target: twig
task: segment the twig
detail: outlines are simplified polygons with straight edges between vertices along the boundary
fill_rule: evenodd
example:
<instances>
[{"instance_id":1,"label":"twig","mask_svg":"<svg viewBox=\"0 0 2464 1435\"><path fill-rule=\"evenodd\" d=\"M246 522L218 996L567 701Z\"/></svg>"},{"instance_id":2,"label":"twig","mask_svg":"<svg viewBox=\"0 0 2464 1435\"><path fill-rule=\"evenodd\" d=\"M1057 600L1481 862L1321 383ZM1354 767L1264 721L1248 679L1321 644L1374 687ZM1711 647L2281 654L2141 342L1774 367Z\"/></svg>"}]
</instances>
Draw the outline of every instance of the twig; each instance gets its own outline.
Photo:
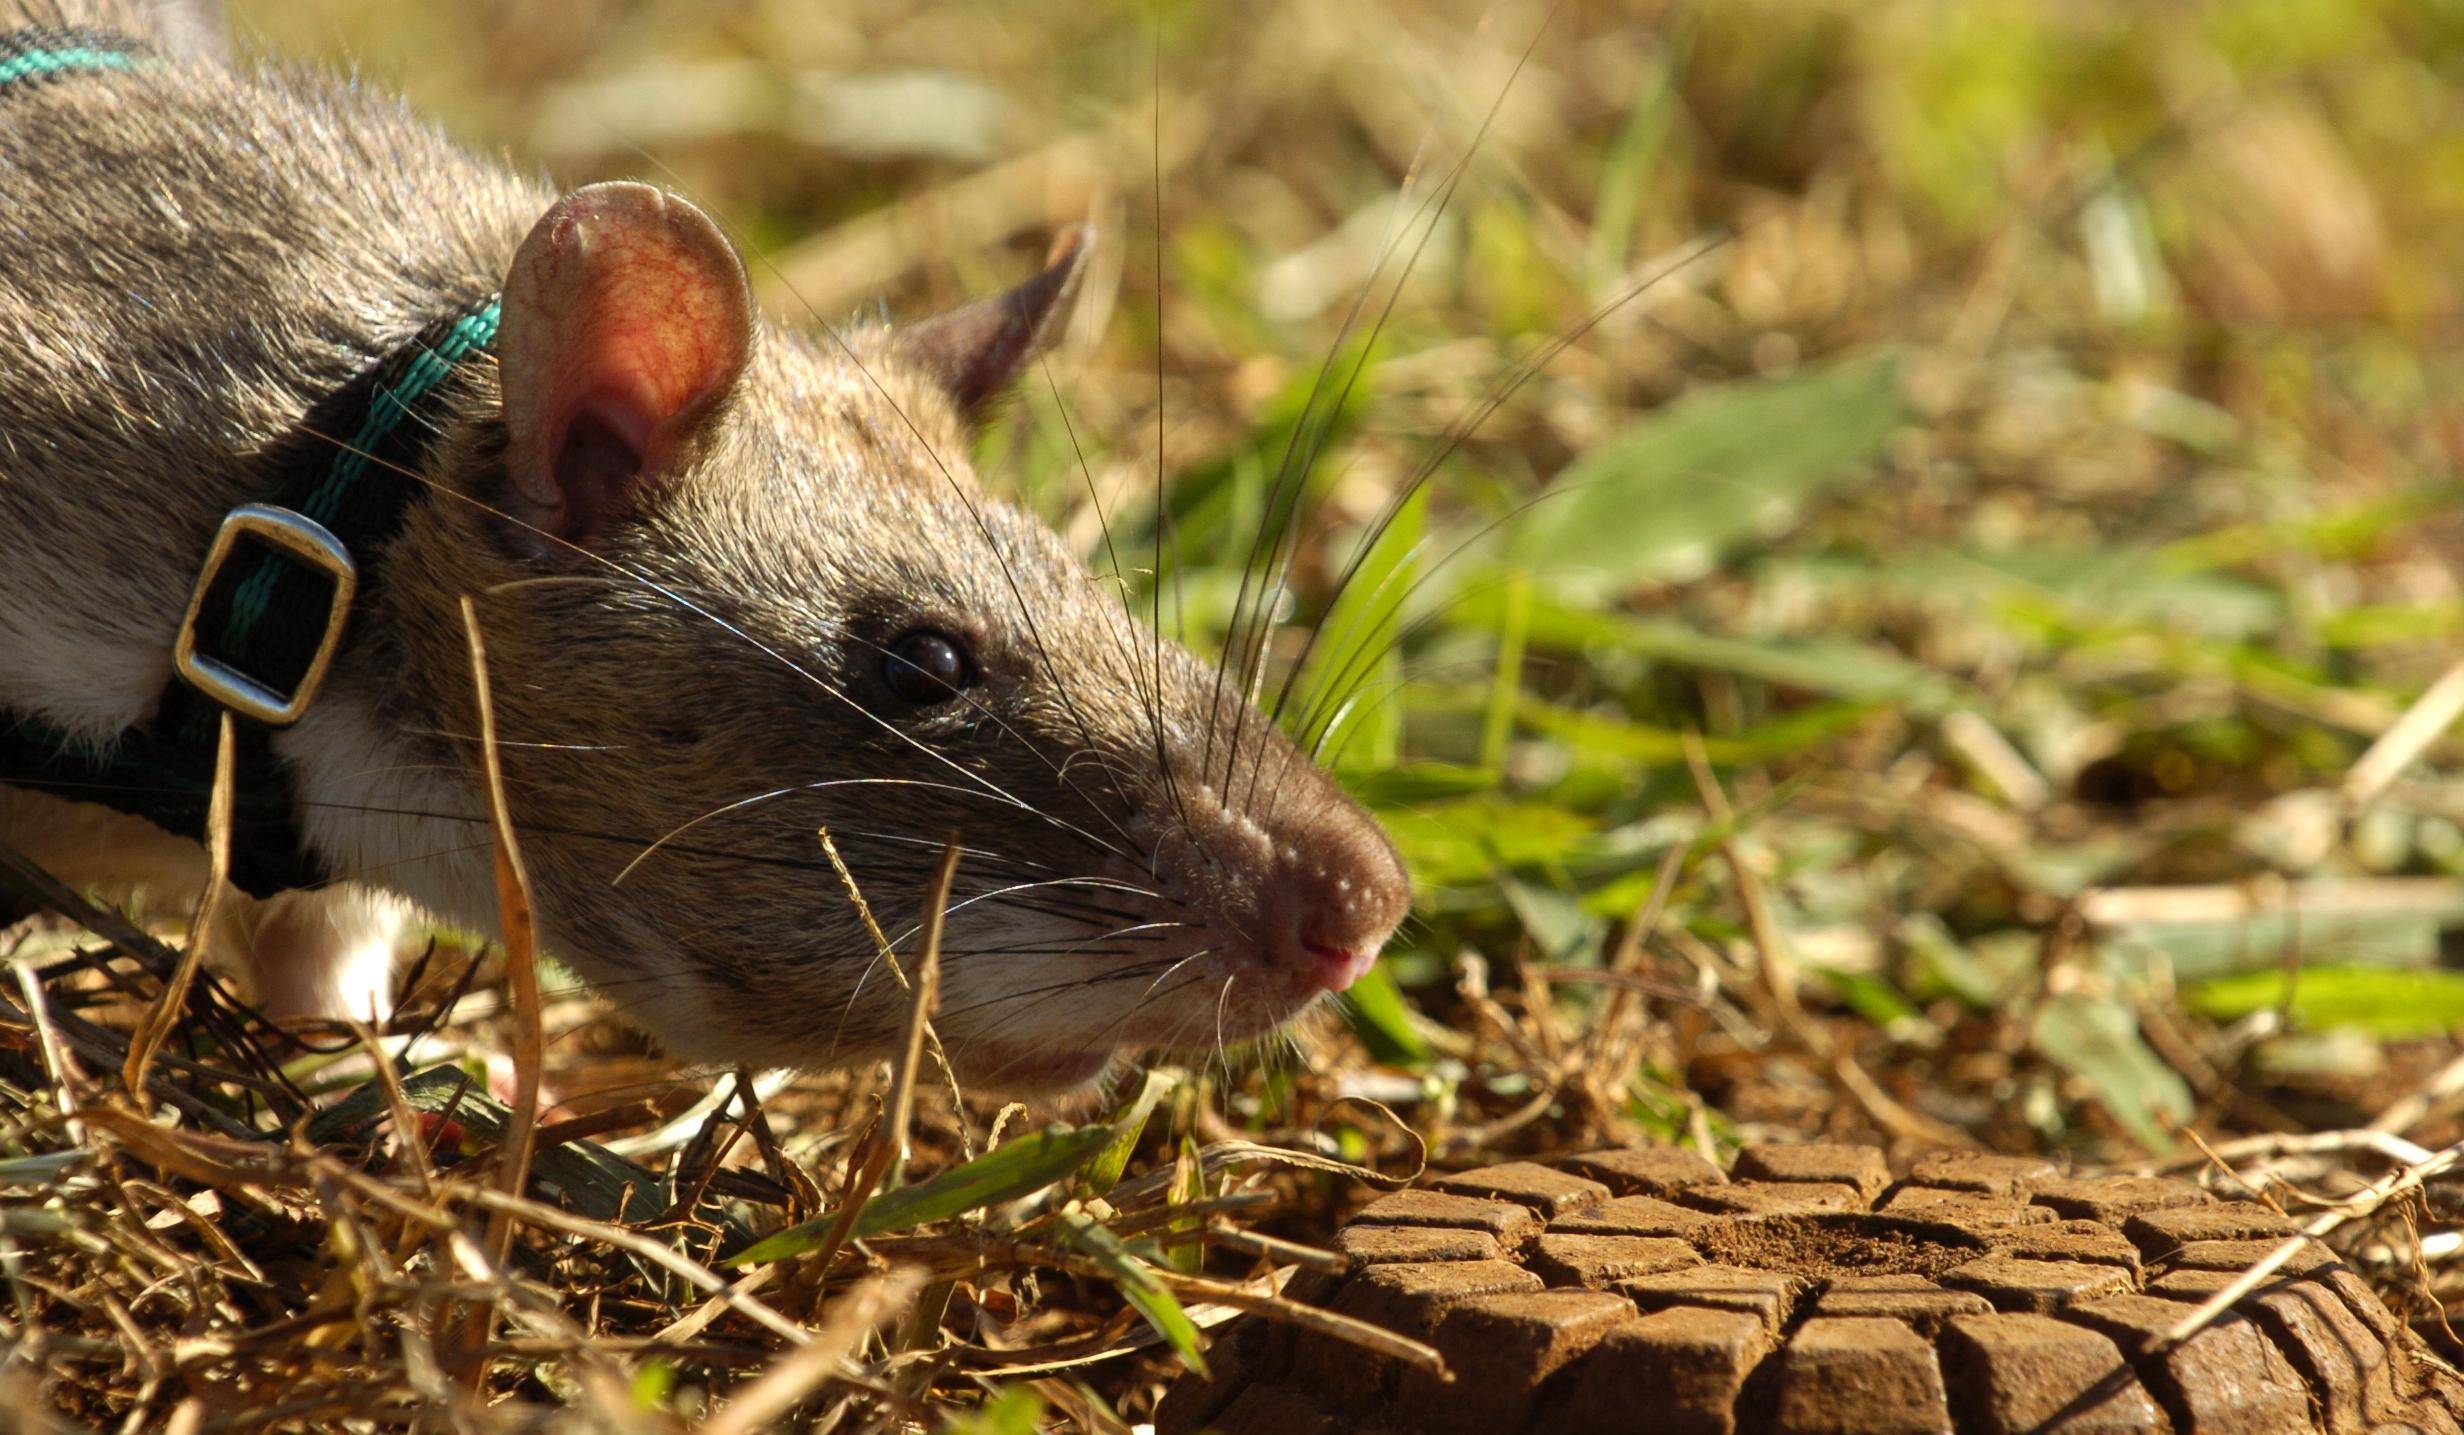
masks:
<instances>
[{"instance_id":1,"label":"twig","mask_svg":"<svg viewBox=\"0 0 2464 1435\"><path fill-rule=\"evenodd\" d=\"M913 993L906 973L826 826L817 830L818 838L856 913L874 943L877 953L902 989ZM964 1161L976 1159L975 1143L959 1080L940 1038L928 1015L924 1028L925 1041L951 1093L953 1112Z\"/></svg>"},{"instance_id":2,"label":"twig","mask_svg":"<svg viewBox=\"0 0 2464 1435\"><path fill-rule=\"evenodd\" d=\"M2385 878L2327 878L2294 883L2220 883L2200 885L2092 888L2080 894L2075 905L2089 926L2105 931L2141 925L2221 925L2273 915L2296 919L2390 915L2444 917L2464 908L2464 884L2448 877L2393 877Z\"/></svg>"},{"instance_id":3,"label":"twig","mask_svg":"<svg viewBox=\"0 0 2464 1435\"><path fill-rule=\"evenodd\" d=\"M910 1305L923 1281L920 1271L902 1269L862 1282L840 1297L809 1343L785 1356L739 1393L701 1428L701 1435L753 1435L778 1423L827 1379L865 1336Z\"/></svg>"},{"instance_id":4,"label":"twig","mask_svg":"<svg viewBox=\"0 0 2464 1435\"><path fill-rule=\"evenodd\" d=\"M2339 793L2347 815L2357 816L2374 803L2388 785L2464 713L2464 661L2445 670L2378 738L2349 769Z\"/></svg>"},{"instance_id":5,"label":"twig","mask_svg":"<svg viewBox=\"0 0 2464 1435\"><path fill-rule=\"evenodd\" d=\"M500 1181L504 1190L517 1196L524 1188L533 1149L543 1053L531 885L513 825L502 768L485 647L473 600L466 594L461 600L479 720L481 753L488 794L503 942L514 1027L516 1082L502 1153ZM509 1223L490 1230L489 1251L500 1264L512 1236Z\"/></svg>"},{"instance_id":6,"label":"twig","mask_svg":"<svg viewBox=\"0 0 2464 1435\"><path fill-rule=\"evenodd\" d=\"M1962 709L1947 714L1940 723L1941 737L1996 788L2010 807L2022 812L2037 812L2053 801L2050 786L2036 769L1991 722L1972 710Z\"/></svg>"},{"instance_id":7,"label":"twig","mask_svg":"<svg viewBox=\"0 0 2464 1435\"><path fill-rule=\"evenodd\" d=\"M2413 1190L2464 1159L2464 1141L2432 1153L2428 1159L2393 1170L2361 1192L2310 1220L2297 1234L2284 1240L2242 1275L2185 1315L2158 1338L2152 1353L2160 1354L2190 1339L2265 1282L2303 1250L2307 1241L2325 1236L2348 1221L2372 1213L2390 1201Z\"/></svg>"},{"instance_id":8,"label":"twig","mask_svg":"<svg viewBox=\"0 0 2464 1435\"><path fill-rule=\"evenodd\" d=\"M483 769L487 789L502 940L513 1021L515 1089L500 1150L498 1178L503 1192L518 1197L525 1188L533 1154L543 1052L531 887L514 830L502 767L484 642L473 598L466 594L459 600L472 670ZM512 1213L500 1210L489 1222L485 1245L492 1264L502 1267L509 1257L515 1233ZM482 1309L473 1348L483 1348L493 1336L494 1310ZM473 1362L474 1390L483 1381L487 1365L484 1355Z\"/></svg>"},{"instance_id":9,"label":"twig","mask_svg":"<svg viewBox=\"0 0 2464 1435\"><path fill-rule=\"evenodd\" d=\"M750 1282L731 1283L702 1264L657 1240L609 1224L572 1214L556 1207L488 1187L449 1182L438 1187L440 1196L465 1200L483 1208L518 1216L529 1224L604 1243L658 1265L726 1303L730 1309L797 1346L811 1339L809 1333L765 1304L747 1297L740 1287ZM452 1217L412 1200L383 1182L320 1155L312 1155L310 1160L368 1198L433 1230L456 1230Z\"/></svg>"},{"instance_id":10,"label":"twig","mask_svg":"<svg viewBox=\"0 0 2464 1435\"><path fill-rule=\"evenodd\" d=\"M65 1131L72 1145L86 1144L85 1129L77 1117L81 1106L75 1090L80 1074L54 1027L44 996L42 985L26 964L15 964L15 971L31 1022L37 1032L47 1069L59 1098Z\"/></svg>"},{"instance_id":11,"label":"twig","mask_svg":"<svg viewBox=\"0 0 2464 1435\"><path fill-rule=\"evenodd\" d=\"M2429 1161L2435 1152L2387 1131L2364 1128L2310 1133L2271 1133L2218 1143L2195 1154L2153 1163L2145 1168L2151 1171L2176 1170L2216 1163L2227 1164L2251 1160L2266 1164L2291 1156L2336 1155L2357 1151L2370 1151L2400 1165Z\"/></svg>"},{"instance_id":12,"label":"twig","mask_svg":"<svg viewBox=\"0 0 2464 1435\"><path fill-rule=\"evenodd\" d=\"M1269 1260L1298 1265L1327 1273L1342 1274L1350 1269L1351 1259L1342 1254L1256 1232L1247 1231L1220 1221L1212 1221L1203 1229L1203 1236L1208 1244Z\"/></svg>"},{"instance_id":13,"label":"twig","mask_svg":"<svg viewBox=\"0 0 2464 1435\"><path fill-rule=\"evenodd\" d=\"M143 1101L153 1057L186 1010L188 994L207 949L223 903L230 867L236 728L233 713L224 709L220 715L213 781L209 799L205 842L208 855L208 871L179 961L131 1042L122 1069L123 1086L132 1100Z\"/></svg>"},{"instance_id":14,"label":"twig","mask_svg":"<svg viewBox=\"0 0 2464 1435\"><path fill-rule=\"evenodd\" d=\"M1153 1267L1153 1274L1178 1297L1191 1297L1265 1315L1312 1332L1344 1341L1445 1378L1449 1372L1444 1358L1436 1348L1368 1322L1272 1294L1262 1294L1246 1286L1180 1274L1165 1267ZM1099 1273L1090 1261L1085 1273Z\"/></svg>"},{"instance_id":15,"label":"twig","mask_svg":"<svg viewBox=\"0 0 2464 1435\"><path fill-rule=\"evenodd\" d=\"M1756 966L1780 1023L1803 1048L1830 1066L1834 1075L1869 1116L1884 1127L1932 1145L1966 1150L1976 1144L1964 1131L1907 1108L1880 1088L1846 1049L1807 1015L1797 996L1794 963L1770 908L1762 885L1731 830L1720 838L1719 848L1735 882L1760 959ZM1697 789L1716 827L1727 829L1735 816L1710 768L1699 733L1685 732L1684 749Z\"/></svg>"},{"instance_id":16,"label":"twig","mask_svg":"<svg viewBox=\"0 0 2464 1435\"><path fill-rule=\"evenodd\" d=\"M53 1030L68 1054L105 1066L124 1057L126 1047L116 1036L68 1012L50 1012L44 1003L39 1019L0 997L0 1021L24 1021L29 1028ZM168 1084L156 1076L149 1077L148 1098L167 1104L227 1136L247 1138L259 1135L206 1101L179 1086ZM221 1075L173 1055L161 1055L157 1065L211 1077ZM20 965L21 982L31 981L30 969ZM39 993L40 982L32 982Z\"/></svg>"},{"instance_id":17,"label":"twig","mask_svg":"<svg viewBox=\"0 0 2464 1435\"><path fill-rule=\"evenodd\" d=\"M714 1111L722 1110L735 1096L728 1081L713 1082L710 1090L675 1116L651 1131L614 1139L602 1144L611 1153L631 1159L667 1152L689 1141ZM772 1069L755 1075L752 1090L758 1099L765 1102L790 1086L796 1073L785 1069Z\"/></svg>"},{"instance_id":18,"label":"twig","mask_svg":"<svg viewBox=\"0 0 2464 1435\"><path fill-rule=\"evenodd\" d=\"M756 1267L721 1293L710 1297L694 1310L670 1322L648 1339L651 1345L683 1344L692 1340L724 1310L732 1308L733 1299L747 1297L786 1267L782 1263Z\"/></svg>"},{"instance_id":19,"label":"twig","mask_svg":"<svg viewBox=\"0 0 2464 1435\"><path fill-rule=\"evenodd\" d=\"M0 882L112 943L160 977L167 977L179 965L179 955L124 917L85 899L14 847L0 841Z\"/></svg>"},{"instance_id":20,"label":"twig","mask_svg":"<svg viewBox=\"0 0 2464 1435\"><path fill-rule=\"evenodd\" d=\"M2370 1130L2400 1134L2410 1130L2423 1121L2441 1104L2464 1092L2464 1054L2459 1054L2448 1062L2426 1082L2392 1102L2369 1123Z\"/></svg>"},{"instance_id":21,"label":"twig","mask_svg":"<svg viewBox=\"0 0 2464 1435\"><path fill-rule=\"evenodd\" d=\"M940 949L949 897L961 848L955 837L947 844L928 891L921 936L921 954L913 984L906 1028L883 1117L846 1188L839 1214L817 1251L810 1269L826 1271L851 1234L863 1209L894 1165L903 1164L906 1157L916 1075L922 1057L924 1034L938 993Z\"/></svg>"}]
</instances>

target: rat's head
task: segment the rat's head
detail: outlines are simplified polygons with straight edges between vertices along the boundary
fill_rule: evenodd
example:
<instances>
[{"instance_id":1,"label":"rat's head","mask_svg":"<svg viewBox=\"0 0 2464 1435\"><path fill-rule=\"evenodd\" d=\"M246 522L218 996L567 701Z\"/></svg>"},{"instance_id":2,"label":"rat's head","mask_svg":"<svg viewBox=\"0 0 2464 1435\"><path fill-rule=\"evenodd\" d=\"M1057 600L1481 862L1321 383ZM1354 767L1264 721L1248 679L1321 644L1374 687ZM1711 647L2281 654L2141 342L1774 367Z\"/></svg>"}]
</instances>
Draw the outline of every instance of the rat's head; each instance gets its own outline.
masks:
<instances>
[{"instance_id":1,"label":"rat's head","mask_svg":"<svg viewBox=\"0 0 2464 1435\"><path fill-rule=\"evenodd\" d=\"M1122 1050L1237 1040L1264 1032L1360 974L1405 914L1409 887L1379 827L1218 674L1128 615L1119 589L1076 563L1049 528L983 493L966 465L967 424L1033 354L1073 286L1079 245L1018 290L915 326L803 340L756 324L738 258L698 210L642 186L603 185L561 200L524 242L507 279L499 354L504 423L478 425L457 462L494 513L438 504L408 539L440 573L425 626L436 691L464 688L444 593L480 592L511 797L552 945L685 1056L756 1064L815 1065L879 1055L900 1028L908 999L823 849L825 828L890 945L911 964L929 879L949 841L962 847L944 941L938 1032L965 1078L1007 1088L1057 1088L1091 1080Z\"/></svg>"}]
</instances>

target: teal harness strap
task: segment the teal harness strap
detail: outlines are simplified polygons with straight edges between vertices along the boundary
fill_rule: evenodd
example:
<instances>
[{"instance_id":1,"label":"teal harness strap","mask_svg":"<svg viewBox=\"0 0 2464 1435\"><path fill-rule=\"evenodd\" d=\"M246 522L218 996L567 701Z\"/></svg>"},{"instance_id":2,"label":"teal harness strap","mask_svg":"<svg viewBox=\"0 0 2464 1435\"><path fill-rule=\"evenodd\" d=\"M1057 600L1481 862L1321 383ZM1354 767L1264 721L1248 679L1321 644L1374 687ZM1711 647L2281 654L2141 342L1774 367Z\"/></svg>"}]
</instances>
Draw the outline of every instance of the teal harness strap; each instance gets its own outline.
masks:
<instances>
[{"instance_id":1,"label":"teal harness strap","mask_svg":"<svg viewBox=\"0 0 2464 1435\"><path fill-rule=\"evenodd\" d=\"M420 335L342 393L346 403L321 405L305 426L311 436L307 456L318 461L281 488L273 502L320 524L356 554L389 541L403 511L418 495L418 484L401 470L426 447L422 408L441 383L465 360L492 347L499 321L500 304L492 294ZM279 609L278 598L286 576L302 573L301 565L284 560L261 562L231 593L228 612L219 630L218 653L244 660L261 650L281 647L280 638L268 639L261 629ZM314 649L286 656L303 667Z\"/></svg>"},{"instance_id":2,"label":"teal harness strap","mask_svg":"<svg viewBox=\"0 0 2464 1435\"><path fill-rule=\"evenodd\" d=\"M136 68L146 58L145 48L130 39L105 32L65 27L37 27L0 36L0 90L68 75Z\"/></svg>"},{"instance_id":3,"label":"teal harness strap","mask_svg":"<svg viewBox=\"0 0 2464 1435\"><path fill-rule=\"evenodd\" d=\"M496 339L500 303L494 294L471 298L419 332L318 404L261 459L263 501L231 516L270 514L343 554L342 573L245 529L206 563L192 620L183 626L203 673L236 677L256 693L294 699L311 692L332 643L349 641L344 578L352 574L362 595L380 575L383 556L424 490L421 474L447 390ZM224 701L246 701L233 687L201 688L182 675L165 687L153 719L97 750L34 721L0 714L0 783L109 806L189 837L204 835ZM232 881L255 896L317 884L327 878L301 831L292 775L271 749L271 729L242 715L238 728ZM0 35L0 100L31 85L142 68L147 54L135 41L99 32L47 27Z\"/></svg>"}]
</instances>

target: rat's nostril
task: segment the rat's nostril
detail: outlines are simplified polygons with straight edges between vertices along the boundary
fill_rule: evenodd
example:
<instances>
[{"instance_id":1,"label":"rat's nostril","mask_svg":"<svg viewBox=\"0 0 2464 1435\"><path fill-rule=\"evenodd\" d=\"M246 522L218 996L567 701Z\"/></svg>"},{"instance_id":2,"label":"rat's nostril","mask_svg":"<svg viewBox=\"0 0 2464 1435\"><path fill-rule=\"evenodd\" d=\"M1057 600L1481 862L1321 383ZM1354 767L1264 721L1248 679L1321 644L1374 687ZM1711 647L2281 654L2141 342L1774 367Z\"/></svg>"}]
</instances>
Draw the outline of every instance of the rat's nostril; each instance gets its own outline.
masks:
<instances>
[{"instance_id":1,"label":"rat's nostril","mask_svg":"<svg viewBox=\"0 0 2464 1435\"><path fill-rule=\"evenodd\" d=\"M1375 826L1347 805L1324 814L1284 846L1285 857L1261 897L1270 928L1280 927L1279 945L1288 968L1321 990L1342 991L1359 979L1372 965L1402 919L1409 902L1409 883L1391 846Z\"/></svg>"},{"instance_id":2,"label":"rat's nostril","mask_svg":"<svg viewBox=\"0 0 2464 1435\"><path fill-rule=\"evenodd\" d=\"M1298 964L1312 981L1327 990L1342 991L1354 983L1374 964L1399 919L1382 901L1371 899L1325 873L1318 873L1303 891L1293 893L1293 925L1286 928L1297 951Z\"/></svg>"},{"instance_id":3,"label":"rat's nostril","mask_svg":"<svg viewBox=\"0 0 2464 1435\"><path fill-rule=\"evenodd\" d=\"M1189 846L1216 858L1226 879L1219 900L1222 920L1239 931L1240 947L1271 976L1270 986L1300 1000L1349 987L1371 968L1411 905L1411 884L1395 847L1368 813L1314 769L1300 768L1264 810L1252 816L1227 806L1207 809L1222 818L1189 835Z\"/></svg>"}]
</instances>

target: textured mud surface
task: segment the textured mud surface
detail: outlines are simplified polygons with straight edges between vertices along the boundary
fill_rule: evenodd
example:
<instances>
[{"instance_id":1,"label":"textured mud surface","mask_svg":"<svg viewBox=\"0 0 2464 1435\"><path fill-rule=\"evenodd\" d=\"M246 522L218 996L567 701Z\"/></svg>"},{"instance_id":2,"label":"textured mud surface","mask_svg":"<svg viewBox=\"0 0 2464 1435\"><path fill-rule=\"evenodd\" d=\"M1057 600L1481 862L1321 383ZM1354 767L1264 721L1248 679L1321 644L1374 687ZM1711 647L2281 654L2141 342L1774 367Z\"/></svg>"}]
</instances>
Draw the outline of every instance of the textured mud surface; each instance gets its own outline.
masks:
<instances>
[{"instance_id":1,"label":"textured mud surface","mask_svg":"<svg viewBox=\"0 0 2464 1435\"><path fill-rule=\"evenodd\" d=\"M1632 1149L1462 1173L1380 1199L1336 1237L1351 1272L1299 1280L1292 1294L1413 1335L1441 1349L1454 1376L1448 1383L1335 1341L1254 1320L1234 1326L1212 1353L1213 1379L1177 1387L1159 1413L1159 1435L1334 1435L1338 1432L1701 1432L2177 1432L2181 1435L2288 1435L2292 1432L2458 1432L2464 1385L2433 1361L2372 1292L2316 1242L2221 1321L2167 1352L2157 1336L2294 1231L2284 1216L2168 1179L2071 1177L2034 1158L1938 1156L1896 1178L1877 1151L1853 1146L1749 1147L1726 1174L1685 1150Z\"/></svg>"}]
</instances>

